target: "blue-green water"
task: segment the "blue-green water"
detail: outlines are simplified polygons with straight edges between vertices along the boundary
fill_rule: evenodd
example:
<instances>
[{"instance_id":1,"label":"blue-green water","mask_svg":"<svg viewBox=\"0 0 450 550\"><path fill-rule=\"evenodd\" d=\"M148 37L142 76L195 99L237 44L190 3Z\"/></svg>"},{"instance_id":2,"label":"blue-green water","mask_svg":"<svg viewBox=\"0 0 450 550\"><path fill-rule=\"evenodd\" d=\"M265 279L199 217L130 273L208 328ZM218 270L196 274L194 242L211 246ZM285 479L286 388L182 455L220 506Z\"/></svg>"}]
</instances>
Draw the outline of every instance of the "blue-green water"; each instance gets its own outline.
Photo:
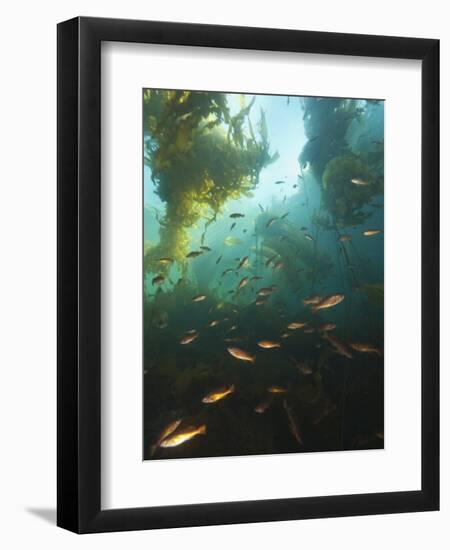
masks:
<instances>
[{"instance_id":1,"label":"blue-green water","mask_svg":"<svg viewBox=\"0 0 450 550\"><path fill-rule=\"evenodd\" d=\"M383 101L160 91L147 90L144 94L144 273L144 458L149 459L376 448L383 447L384 430L383 359L383 317L384 245L383 241L384 109ZM169 438L199 429L204 430L171 447ZM179 421L171 434L160 435L173 421ZM212 404L203 402L211 392L220 394ZM326 307L329 296L338 296L337 304ZM317 309L307 301L313 295Z\"/></svg>"}]
</instances>

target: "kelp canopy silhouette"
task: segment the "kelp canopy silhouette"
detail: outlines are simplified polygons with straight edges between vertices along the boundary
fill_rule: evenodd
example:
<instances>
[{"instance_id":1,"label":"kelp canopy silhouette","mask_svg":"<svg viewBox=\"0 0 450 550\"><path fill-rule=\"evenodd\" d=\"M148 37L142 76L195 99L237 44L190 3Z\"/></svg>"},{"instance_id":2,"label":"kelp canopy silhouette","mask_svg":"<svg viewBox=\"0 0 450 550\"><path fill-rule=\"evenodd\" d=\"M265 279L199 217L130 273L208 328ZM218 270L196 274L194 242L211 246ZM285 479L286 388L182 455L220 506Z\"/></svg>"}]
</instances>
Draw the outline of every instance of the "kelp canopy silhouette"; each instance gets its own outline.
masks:
<instances>
[{"instance_id":1,"label":"kelp canopy silhouette","mask_svg":"<svg viewBox=\"0 0 450 550\"><path fill-rule=\"evenodd\" d=\"M188 228L193 227L202 217L206 220L205 231L228 200L248 196L258 183L261 169L278 158L270 154L265 117L262 110L256 136L249 117L255 98L245 106L245 97L241 95L241 110L232 116L225 93L211 92L145 90L144 99L145 161L150 167L157 194L166 205L165 215L160 221L160 244L148 249L145 256L145 271L156 271L157 261L161 256L169 256L183 265L189 246Z\"/></svg>"},{"instance_id":2,"label":"kelp canopy silhouette","mask_svg":"<svg viewBox=\"0 0 450 550\"><path fill-rule=\"evenodd\" d=\"M370 214L363 209L374 197L383 191L383 146L379 144L372 145L371 149L352 150L347 140L347 136L351 125L355 120L362 123L365 109L357 100L326 98L304 98L304 129L308 140L299 157L301 168L308 164L316 179L321 185L323 204L335 223L340 227L362 224ZM356 186L350 181L356 177L367 182L366 186Z\"/></svg>"}]
</instances>

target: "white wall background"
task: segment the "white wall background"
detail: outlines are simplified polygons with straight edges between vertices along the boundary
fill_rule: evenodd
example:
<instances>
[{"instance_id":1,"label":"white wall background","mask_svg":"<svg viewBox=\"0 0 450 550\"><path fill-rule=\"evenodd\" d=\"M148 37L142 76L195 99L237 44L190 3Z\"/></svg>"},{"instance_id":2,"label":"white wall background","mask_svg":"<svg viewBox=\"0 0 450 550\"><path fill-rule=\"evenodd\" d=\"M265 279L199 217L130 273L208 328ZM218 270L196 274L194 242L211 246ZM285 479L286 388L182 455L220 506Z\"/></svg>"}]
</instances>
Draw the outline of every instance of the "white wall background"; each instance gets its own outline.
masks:
<instances>
[{"instance_id":1,"label":"white wall background","mask_svg":"<svg viewBox=\"0 0 450 550\"><path fill-rule=\"evenodd\" d=\"M0 363L2 375L0 385L0 544L5 548L45 547L50 550L57 548L97 548L99 544L114 549L132 545L136 548L222 549L252 547L272 549L276 546L291 547L365 549L400 546L414 549L429 546L439 550L449 546L450 496L449 472L450 454L450 407L448 398L450 353L446 341L450 327L448 283L442 285L442 417L442 512L231 526L114 534L78 537L55 527L56 407L56 210L56 22L78 15L181 21L441 38L441 97L450 97L450 41L446 3L441 0L405 1L322 0L302 3L289 0L254 3L232 0L226 2L169 0L158 4L133 0L76 0L32 2L28 0L3 6L0 39L0 152ZM442 157L442 281L450 280L449 151L450 144L449 102L442 101L441 153Z\"/></svg>"}]
</instances>

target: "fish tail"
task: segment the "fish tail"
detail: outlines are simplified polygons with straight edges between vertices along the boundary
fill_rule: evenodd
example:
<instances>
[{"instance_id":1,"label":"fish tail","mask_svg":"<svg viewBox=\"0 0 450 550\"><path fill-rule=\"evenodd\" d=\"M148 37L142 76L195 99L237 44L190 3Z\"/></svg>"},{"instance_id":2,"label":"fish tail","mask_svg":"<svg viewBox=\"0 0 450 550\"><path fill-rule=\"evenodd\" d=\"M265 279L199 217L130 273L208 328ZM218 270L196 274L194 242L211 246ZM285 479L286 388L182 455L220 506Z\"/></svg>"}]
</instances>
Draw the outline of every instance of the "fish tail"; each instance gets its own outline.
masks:
<instances>
[{"instance_id":1,"label":"fish tail","mask_svg":"<svg viewBox=\"0 0 450 550\"><path fill-rule=\"evenodd\" d=\"M153 457L158 447L158 444L155 444L150 447L150 457Z\"/></svg>"},{"instance_id":2,"label":"fish tail","mask_svg":"<svg viewBox=\"0 0 450 550\"><path fill-rule=\"evenodd\" d=\"M206 434L206 425L207 424L203 425L199 428L198 433L199 434Z\"/></svg>"},{"instance_id":3,"label":"fish tail","mask_svg":"<svg viewBox=\"0 0 450 550\"><path fill-rule=\"evenodd\" d=\"M313 314L317 313L318 310L317 306L313 306L311 307L311 311Z\"/></svg>"},{"instance_id":4,"label":"fish tail","mask_svg":"<svg viewBox=\"0 0 450 550\"><path fill-rule=\"evenodd\" d=\"M235 386L236 385L232 384L229 389L230 393L234 392L235 390Z\"/></svg>"}]
</instances>

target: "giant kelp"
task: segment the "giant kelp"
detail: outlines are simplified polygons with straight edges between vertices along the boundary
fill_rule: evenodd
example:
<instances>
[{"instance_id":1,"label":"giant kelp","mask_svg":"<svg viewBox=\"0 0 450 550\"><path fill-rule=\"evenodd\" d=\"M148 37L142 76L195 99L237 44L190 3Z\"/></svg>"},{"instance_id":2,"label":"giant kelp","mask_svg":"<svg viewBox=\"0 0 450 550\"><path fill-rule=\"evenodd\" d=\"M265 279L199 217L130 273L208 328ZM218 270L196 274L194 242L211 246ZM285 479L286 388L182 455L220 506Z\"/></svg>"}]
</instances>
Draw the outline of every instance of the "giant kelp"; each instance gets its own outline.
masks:
<instances>
[{"instance_id":1,"label":"giant kelp","mask_svg":"<svg viewBox=\"0 0 450 550\"><path fill-rule=\"evenodd\" d=\"M352 154L335 157L328 162L322 176L323 198L325 208L331 213L339 226L346 226L362 224L371 214L363 209L373 197L382 191L381 181L368 165ZM362 180L368 184L357 186L351 181L356 178Z\"/></svg>"},{"instance_id":2,"label":"giant kelp","mask_svg":"<svg viewBox=\"0 0 450 550\"><path fill-rule=\"evenodd\" d=\"M336 224L341 227L358 225L364 222L369 215L365 209L373 197L381 193L383 188L383 143L362 141L350 146L348 135L355 124L363 124L365 109L358 100L308 98L304 99L304 130L308 140L300 153L299 160L301 169L308 167L321 188L324 209L331 215L332 225ZM367 184L359 186L353 184L351 180L356 178L363 180Z\"/></svg>"},{"instance_id":3,"label":"giant kelp","mask_svg":"<svg viewBox=\"0 0 450 550\"><path fill-rule=\"evenodd\" d=\"M147 162L150 167L157 194L166 205L165 215L160 221L160 243L146 252L145 267L148 271L154 270L155 262L162 254L169 255L175 260L183 262L188 248L189 241L188 228L192 227L203 217L206 221L205 229L215 218L227 201L248 195L257 184L261 169L276 158L270 153L264 114L262 111L256 136L248 116L253 103L242 104L239 113L232 115L224 93L202 92L146 90L144 94L144 125L148 136L145 153Z\"/></svg>"}]
</instances>

